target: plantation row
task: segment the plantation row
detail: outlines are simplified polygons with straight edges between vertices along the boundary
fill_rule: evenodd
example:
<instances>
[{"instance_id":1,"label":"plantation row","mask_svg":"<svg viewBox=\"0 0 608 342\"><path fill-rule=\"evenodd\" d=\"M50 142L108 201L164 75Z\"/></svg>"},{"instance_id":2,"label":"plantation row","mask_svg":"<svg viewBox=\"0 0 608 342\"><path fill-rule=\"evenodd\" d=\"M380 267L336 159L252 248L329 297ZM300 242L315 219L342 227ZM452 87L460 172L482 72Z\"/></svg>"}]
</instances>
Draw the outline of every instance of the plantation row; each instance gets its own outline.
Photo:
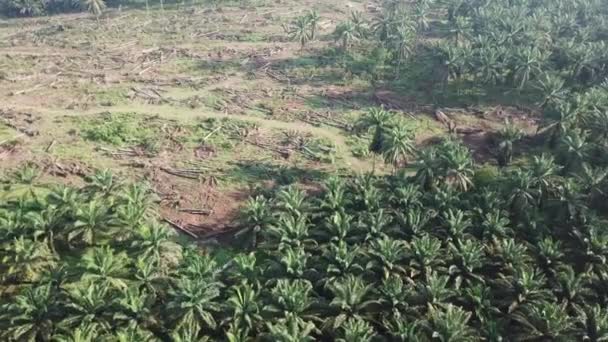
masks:
<instances>
[{"instance_id":1,"label":"plantation row","mask_svg":"<svg viewBox=\"0 0 608 342\"><path fill-rule=\"evenodd\" d=\"M507 90L526 90L525 99L537 101L542 108L554 97L562 97L570 91L579 91L604 83L608 74L608 53L606 47L608 36L608 8L601 0L528 0L506 1L476 0L420 0L412 4L396 0L382 1L382 9L371 17L360 12L353 12L348 20L338 23L332 35L343 54L337 62L354 75L367 76L373 83L388 82L425 83L433 79L434 92L440 94L448 84L454 85L458 94L481 85ZM317 12L312 11L294 19L285 29L289 37L304 48L307 43L318 38L316 33L318 22L323 19Z\"/></svg>"}]
</instances>

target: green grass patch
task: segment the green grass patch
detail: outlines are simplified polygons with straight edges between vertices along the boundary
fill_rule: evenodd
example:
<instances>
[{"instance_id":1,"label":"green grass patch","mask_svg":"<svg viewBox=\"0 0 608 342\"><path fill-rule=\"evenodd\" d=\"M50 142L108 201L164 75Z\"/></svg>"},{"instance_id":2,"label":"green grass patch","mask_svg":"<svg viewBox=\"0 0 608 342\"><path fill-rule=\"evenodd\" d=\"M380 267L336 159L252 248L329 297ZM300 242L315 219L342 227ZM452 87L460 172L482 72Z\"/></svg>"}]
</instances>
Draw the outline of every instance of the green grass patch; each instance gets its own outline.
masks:
<instances>
[{"instance_id":1,"label":"green grass patch","mask_svg":"<svg viewBox=\"0 0 608 342\"><path fill-rule=\"evenodd\" d=\"M5 125L1 123L0 124L0 141L2 141L6 139L10 139L14 134L14 132L12 129Z\"/></svg>"},{"instance_id":2,"label":"green grass patch","mask_svg":"<svg viewBox=\"0 0 608 342\"><path fill-rule=\"evenodd\" d=\"M111 89L100 90L95 93L95 98L98 103L103 106L112 106L127 103L127 90L123 88L109 88Z\"/></svg>"},{"instance_id":3,"label":"green grass patch","mask_svg":"<svg viewBox=\"0 0 608 342\"><path fill-rule=\"evenodd\" d=\"M84 122L81 127L81 134L86 140L105 143L118 146L140 144L150 144L154 142L158 136L159 131L159 127L151 126L148 120L135 113L103 113L101 116Z\"/></svg>"}]
</instances>

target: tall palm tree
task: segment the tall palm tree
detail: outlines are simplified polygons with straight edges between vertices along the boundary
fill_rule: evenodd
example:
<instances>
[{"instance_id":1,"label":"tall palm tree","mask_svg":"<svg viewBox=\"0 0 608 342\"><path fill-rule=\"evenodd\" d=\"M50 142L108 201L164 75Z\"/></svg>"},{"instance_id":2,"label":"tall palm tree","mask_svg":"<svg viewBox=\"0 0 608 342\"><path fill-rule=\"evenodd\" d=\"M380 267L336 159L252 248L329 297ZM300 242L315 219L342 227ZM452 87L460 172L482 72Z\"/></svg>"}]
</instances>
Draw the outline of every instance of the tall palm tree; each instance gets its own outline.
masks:
<instances>
[{"instance_id":1,"label":"tall palm tree","mask_svg":"<svg viewBox=\"0 0 608 342\"><path fill-rule=\"evenodd\" d=\"M300 45L300 51L303 51L307 43L314 38L310 29L311 23L311 17L307 15L303 15L298 17L293 21L288 29L288 35L293 41L298 41Z\"/></svg>"},{"instance_id":2,"label":"tall palm tree","mask_svg":"<svg viewBox=\"0 0 608 342\"><path fill-rule=\"evenodd\" d=\"M366 131L373 130L373 137L369 147L370 152L374 153L374 170L375 168L375 155L382 153L386 130L388 129L393 116L391 112L387 111L382 108L372 108L358 120L356 126L359 131Z\"/></svg>"},{"instance_id":3,"label":"tall palm tree","mask_svg":"<svg viewBox=\"0 0 608 342\"><path fill-rule=\"evenodd\" d=\"M382 152L387 163L393 165L394 170L406 164L409 156L413 155L415 148L413 142L413 134L404 124L397 124L387 131L385 136L383 150Z\"/></svg>"},{"instance_id":4,"label":"tall palm tree","mask_svg":"<svg viewBox=\"0 0 608 342\"><path fill-rule=\"evenodd\" d=\"M317 32L319 23L321 18L317 10L312 10L308 12L307 17L310 28L310 36L311 40L315 40L317 37Z\"/></svg>"},{"instance_id":5,"label":"tall palm tree","mask_svg":"<svg viewBox=\"0 0 608 342\"><path fill-rule=\"evenodd\" d=\"M270 209L270 204L267 199L261 196L256 196L258 197L248 199L245 204L242 212L244 224L244 227L238 231L235 235L236 238L244 240L243 245L252 248L256 248L258 241L258 236L261 231L273 222L273 220Z\"/></svg>"},{"instance_id":6,"label":"tall palm tree","mask_svg":"<svg viewBox=\"0 0 608 342\"><path fill-rule=\"evenodd\" d=\"M499 164L502 166L506 166L510 164L512 160L513 154L513 144L523 137L523 132L518 127L513 124L508 120L506 120L505 124L498 133L499 137Z\"/></svg>"},{"instance_id":7,"label":"tall palm tree","mask_svg":"<svg viewBox=\"0 0 608 342\"><path fill-rule=\"evenodd\" d=\"M426 148L419 151L416 165L417 171L415 177L416 181L426 190L429 190L435 187L439 176L440 162L436 147L429 147L431 148Z\"/></svg>"},{"instance_id":8,"label":"tall palm tree","mask_svg":"<svg viewBox=\"0 0 608 342\"><path fill-rule=\"evenodd\" d=\"M443 179L445 183L459 190L466 192L473 185L472 178L474 172L473 167L473 162L469 149L458 142L448 140L439 146L439 155L441 171L443 174Z\"/></svg>"},{"instance_id":9,"label":"tall palm tree","mask_svg":"<svg viewBox=\"0 0 608 342\"><path fill-rule=\"evenodd\" d=\"M99 22L99 18L103 12L106 8L106 4L104 0L82 0L82 5L86 8L89 13L93 14L97 20Z\"/></svg>"},{"instance_id":10,"label":"tall palm tree","mask_svg":"<svg viewBox=\"0 0 608 342\"><path fill-rule=\"evenodd\" d=\"M340 22L336 28L334 32L334 38L336 42L341 42L341 47L343 52L347 52L351 44L355 41L359 39L359 36L356 30L356 26L350 21Z\"/></svg>"}]
</instances>

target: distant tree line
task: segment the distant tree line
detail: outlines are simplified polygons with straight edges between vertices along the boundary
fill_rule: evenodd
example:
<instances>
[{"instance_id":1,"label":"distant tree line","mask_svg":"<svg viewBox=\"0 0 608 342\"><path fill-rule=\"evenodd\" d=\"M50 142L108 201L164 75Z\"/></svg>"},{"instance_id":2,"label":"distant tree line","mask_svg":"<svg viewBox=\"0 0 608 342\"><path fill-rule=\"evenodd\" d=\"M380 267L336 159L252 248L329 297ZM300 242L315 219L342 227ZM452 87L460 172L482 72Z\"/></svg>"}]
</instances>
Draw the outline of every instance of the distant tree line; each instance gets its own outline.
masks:
<instances>
[{"instance_id":1,"label":"distant tree line","mask_svg":"<svg viewBox=\"0 0 608 342\"><path fill-rule=\"evenodd\" d=\"M95 8L102 10L107 7L132 6L144 5L144 1L107 0L106 0L0 0L0 16L11 17L30 17L83 11L87 11L98 14ZM158 3L162 8L164 4L181 3L185 1L171 0L160 0ZM223 0L204 0L204 2L214 3L223 2L228 2ZM154 5L153 1L145 1L149 5Z\"/></svg>"}]
</instances>

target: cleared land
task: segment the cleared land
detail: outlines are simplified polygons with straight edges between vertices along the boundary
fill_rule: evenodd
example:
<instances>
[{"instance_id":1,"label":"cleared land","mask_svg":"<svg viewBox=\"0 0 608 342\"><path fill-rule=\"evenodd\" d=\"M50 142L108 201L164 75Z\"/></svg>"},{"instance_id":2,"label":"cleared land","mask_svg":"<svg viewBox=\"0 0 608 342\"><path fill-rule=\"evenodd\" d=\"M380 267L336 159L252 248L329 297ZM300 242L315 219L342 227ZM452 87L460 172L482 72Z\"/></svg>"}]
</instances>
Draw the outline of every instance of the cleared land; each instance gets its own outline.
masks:
<instances>
[{"instance_id":1,"label":"cleared land","mask_svg":"<svg viewBox=\"0 0 608 342\"><path fill-rule=\"evenodd\" d=\"M368 80L354 76L339 66L336 55L330 53L335 44L331 35L337 23L357 10L372 15L375 7L362 3L330 4L320 1L268 3L254 8L226 7L190 7L183 9L110 11L99 22L85 14L3 21L0 27L0 172L30 161L43 168L46 176L63 183L78 183L95 169L109 169L127 178L148 180L153 185L161 200L163 215L201 234L230 226L240 204L254 187L267 187L295 181L313 186L316 179L325 174L368 171L375 167L378 172L391 172L391 167L374 162L367 152L370 137L353 134L352 127L357 118L369 108L383 105L400 113L416 133L416 142L422 146L448 130L434 118L435 104L428 94L372 86ZM493 104L470 108L442 108L457 124L457 130L481 162L492 157L489 142L491 133L500 127L505 117L513 117L521 127L534 131L533 110L520 107L498 107ZM302 50L298 44L287 39L281 24L311 8L317 8L321 17L319 39Z\"/></svg>"}]
</instances>

